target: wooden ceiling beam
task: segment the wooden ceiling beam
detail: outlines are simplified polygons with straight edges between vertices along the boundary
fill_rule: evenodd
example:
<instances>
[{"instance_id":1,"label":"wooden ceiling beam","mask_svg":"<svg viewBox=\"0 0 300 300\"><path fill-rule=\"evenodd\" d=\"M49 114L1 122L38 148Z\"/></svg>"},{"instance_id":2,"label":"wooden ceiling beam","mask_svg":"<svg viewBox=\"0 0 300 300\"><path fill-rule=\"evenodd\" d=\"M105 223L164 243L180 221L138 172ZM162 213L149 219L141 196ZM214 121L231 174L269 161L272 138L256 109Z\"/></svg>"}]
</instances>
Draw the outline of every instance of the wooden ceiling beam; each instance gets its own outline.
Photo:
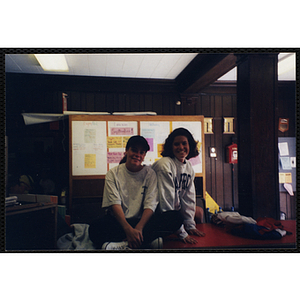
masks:
<instances>
[{"instance_id":1,"label":"wooden ceiling beam","mask_svg":"<svg viewBox=\"0 0 300 300\"><path fill-rule=\"evenodd\" d=\"M237 58L234 54L230 53L231 54L201 54L197 55L193 61L181 72L176 79L177 86L180 93L187 93L191 94L198 93L204 88L208 86L222 76L235 67L236 65Z\"/></svg>"}]
</instances>

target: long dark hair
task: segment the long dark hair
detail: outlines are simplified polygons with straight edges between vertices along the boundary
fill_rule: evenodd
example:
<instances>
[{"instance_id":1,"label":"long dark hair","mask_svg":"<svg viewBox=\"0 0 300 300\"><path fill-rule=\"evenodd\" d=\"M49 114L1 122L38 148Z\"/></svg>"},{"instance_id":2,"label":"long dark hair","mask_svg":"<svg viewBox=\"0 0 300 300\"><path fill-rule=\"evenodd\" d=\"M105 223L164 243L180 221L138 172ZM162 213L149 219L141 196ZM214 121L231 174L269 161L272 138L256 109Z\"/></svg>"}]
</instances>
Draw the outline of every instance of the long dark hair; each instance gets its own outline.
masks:
<instances>
[{"instance_id":1,"label":"long dark hair","mask_svg":"<svg viewBox=\"0 0 300 300\"><path fill-rule=\"evenodd\" d=\"M175 137L180 136L185 136L188 140L190 150L188 156L185 158L188 159L195 157L199 155L199 152L197 147L197 143L194 139L192 135L187 129L183 128L177 128L171 132L165 141L164 147L162 153L160 154L164 157L169 157L174 158L173 148L173 144Z\"/></svg>"}]
</instances>

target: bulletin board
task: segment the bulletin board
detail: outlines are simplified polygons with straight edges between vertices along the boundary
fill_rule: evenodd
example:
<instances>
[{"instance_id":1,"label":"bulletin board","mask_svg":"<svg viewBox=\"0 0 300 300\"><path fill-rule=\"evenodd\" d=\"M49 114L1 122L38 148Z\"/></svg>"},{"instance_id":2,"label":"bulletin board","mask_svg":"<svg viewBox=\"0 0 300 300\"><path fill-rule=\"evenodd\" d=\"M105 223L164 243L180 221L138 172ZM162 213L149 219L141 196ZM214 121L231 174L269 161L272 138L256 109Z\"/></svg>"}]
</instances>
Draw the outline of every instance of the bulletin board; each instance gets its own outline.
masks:
<instances>
[{"instance_id":1,"label":"bulletin board","mask_svg":"<svg viewBox=\"0 0 300 300\"><path fill-rule=\"evenodd\" d=\"M278 140L279 162L279 188L280 192L287 192L283 185L286 183L292 186L293 191L296 191L296 137L279 137Z\"/></svg>"},{"instance_id":2,"label":"bulletin board","mask_svg":"<svg viewBox=\"0 0 300 300\"><path fill-rule=\"evenodd\" d=\"M146 165L151 165L157 160L162 157L161 154L165 140L170 133L175 129L181 127L188 129L192 134L195 140L198 141L199 156L190 160L194 169L195 173L202 173L202 161L203 163L202 154L202 144L203 140L202 133L202 128L200 121L156 121L152 120L150 121L140 121L140 135L146 138L150 146L150 150L148 151L144 161Z\"/></svg>"},{"instance_id":3,"label":"bulletin board","mask_svg":"<svg viewBox=\"0 0 300 300\"><path fill-rule=\"evenodd\" d=\"M108 170L117 165L124 155L126 144L130 136L139 134L145 137L150 145L150 149L147 153L144 162L145 165L151 165L157 160L161 158L161 152L166 138L173 130L179 127L183 127L189 130L198 144L199 156L190 160L195 171L196 176L203 177L205 173L204 138L203 126L204 120L204 116L139 116L93 115L81 115L69 115L70 141L70 177L97 178L104 178Z\"/></svg>"},{"instance_id":4,"label":"bulletin board","mask_svg":"<svg viewBox=\"0 0 300 300\"><path fill-rule=\"evenodd\" d=\"M107 171L106 166L101 161L100 157L106 157L107 148L106 147L107 142L106 131L106 126L107 126L105 121L85 121L76 121L72 122L72 132L74 133L72 136L72 176L81 175L93 175L102 174Z\"/></svg>"}]
</instances>

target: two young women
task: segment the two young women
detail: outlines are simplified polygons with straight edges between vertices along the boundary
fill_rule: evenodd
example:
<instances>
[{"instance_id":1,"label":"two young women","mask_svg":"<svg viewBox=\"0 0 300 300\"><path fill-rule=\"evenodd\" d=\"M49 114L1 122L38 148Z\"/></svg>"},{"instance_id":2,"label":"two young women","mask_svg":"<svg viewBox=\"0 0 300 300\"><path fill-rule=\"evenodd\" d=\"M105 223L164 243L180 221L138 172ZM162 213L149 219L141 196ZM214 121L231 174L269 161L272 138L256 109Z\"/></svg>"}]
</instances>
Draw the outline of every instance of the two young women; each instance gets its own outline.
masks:
<instances>
[{"instance_id":1,"label":"two young women","mask_svg":"<svg viewBox=\"0 0 300 300\"><path fill-rule=\"evenodd\" d=\"M195 212L195 203L194 172L188 158L198 155L197 145L192 136L186 129L180 128L173 131L166 140L162 154L162 158L151 167L141 165L149 148L147 141L142 136L133 136L128 140L124 157L119 165L109 170L106 176L103 198L103 207L107 209L107 215L91 224L89 228L89 235L96 247L110 250L132 248L162 248L162 241L161 237L176 232L184 242L193 243L198 242L190 235L205 235L196 229L194 220Z\"/></svg>"},{"instance_id":2,"label":"two young women","mask_svg":"<svg viewBox=\"0 0 300 300\"><path fill-rule=\"evenodd\" d=\"M119 165L109 170L106 175L102 206L107 209L105 216L90 224L89 231L89 236L96 247L109 250L114 250L156 248L162 248L162 236L167 235L179 229L183 221L179 211L170 211L162 213L154 214L158 204L157 179L155 172L151 167L141 165L149 148L148 142L142 136L133 136L127 142L125 154Z\"/></svg>"}]
</instances>

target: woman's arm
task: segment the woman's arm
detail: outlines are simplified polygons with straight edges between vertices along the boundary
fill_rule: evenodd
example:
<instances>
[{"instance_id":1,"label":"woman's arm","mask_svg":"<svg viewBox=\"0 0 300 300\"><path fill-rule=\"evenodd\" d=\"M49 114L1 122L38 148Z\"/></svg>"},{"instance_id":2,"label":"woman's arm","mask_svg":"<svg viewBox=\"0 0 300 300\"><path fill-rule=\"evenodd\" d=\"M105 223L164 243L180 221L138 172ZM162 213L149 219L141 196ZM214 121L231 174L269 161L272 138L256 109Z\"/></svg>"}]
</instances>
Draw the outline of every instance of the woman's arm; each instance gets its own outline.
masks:
<instances>
[{"instance_id":1,"label":"woman's arm","mask_svg":"<svg viewBox=\"0 0 300 300\"><path fill-rule=\"evenodd\" d=\"M187 232L188 231L196 228L196 223L194 219L195 215L196 205L196 196L194 182L194 176L191 176L191 178L189 184L186 188L185 192L180 198L181 207L181 211L184 221L184 226Z\"/></svg>"},{"instance_id":2,"label":"woman's arm","mask_svg":"<svg viewBox=\"0 0 300 300\"><path fill-rule=\"evenodd\" d=\"M144 185L143 186L144 190L143 194L143 198L142 202L143 210L144 212L146 209L150 209L153 213L156 209L158 204L158 200L157 181L157 176L155 172L150 167L149 169L146 181Z\"/></svg>"},{"instance_id":3,"label":"woman's arm","mask_svg":"<svg viewBox=\"0 0 300 300\"><path fill-rule=\"evenodd\" d=\"M171 172L169 170L169 172L165 170L157 170L157 178L158 196L160 208L163 212L171 210L175 210L179 208L176 207L175 200L175 195L176 191L173 177Z\"/></svg>"},{"instance_id":4,"label":"woman's arm","mask_svg":"<svg viewBox=\"0 0 300 300\"><path fill-rule=\"evenodd\" d=\"M196 206L196 196L195 191L194 180L195 176L193 171L191 174L191 179L186 191L184 195L181 199L181 210L184 220L184 225L185 229L189 235L201 236L205 236L205 234L197 229L196 226L195 218ZM184 239L184 242L192 243L196 243L197 241L191 237L189 236Z\"/></svg>"}]
</instances>

